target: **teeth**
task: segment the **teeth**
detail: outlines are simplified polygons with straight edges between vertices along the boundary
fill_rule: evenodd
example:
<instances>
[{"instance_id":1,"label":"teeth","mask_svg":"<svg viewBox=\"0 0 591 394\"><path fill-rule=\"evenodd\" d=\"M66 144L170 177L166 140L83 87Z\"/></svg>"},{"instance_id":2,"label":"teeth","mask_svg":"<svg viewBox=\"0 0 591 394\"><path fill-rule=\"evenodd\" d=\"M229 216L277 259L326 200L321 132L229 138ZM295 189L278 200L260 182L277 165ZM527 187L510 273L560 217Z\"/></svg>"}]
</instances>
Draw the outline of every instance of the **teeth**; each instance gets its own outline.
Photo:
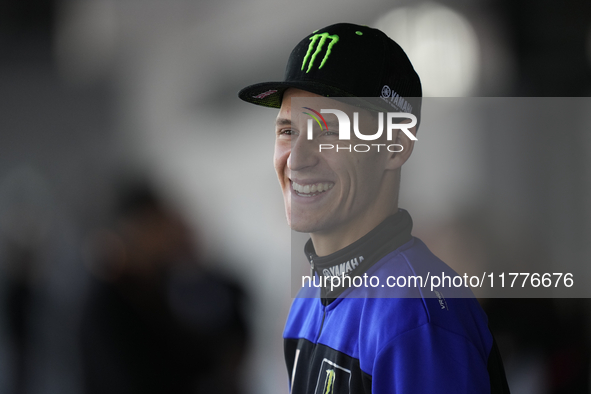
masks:
<instances>
[{"instance_id":1,"label":"teeth","mask_svg":"<svg viewBox=\"0 0 591 394\"><path fill-rule=\"evenodd\" d=\"M309 185L302 185L292 182L293 188L298 194L308 194L315 195L327 191L335 185L331 183L320 183Z\"/></svg>"}]
</instances>

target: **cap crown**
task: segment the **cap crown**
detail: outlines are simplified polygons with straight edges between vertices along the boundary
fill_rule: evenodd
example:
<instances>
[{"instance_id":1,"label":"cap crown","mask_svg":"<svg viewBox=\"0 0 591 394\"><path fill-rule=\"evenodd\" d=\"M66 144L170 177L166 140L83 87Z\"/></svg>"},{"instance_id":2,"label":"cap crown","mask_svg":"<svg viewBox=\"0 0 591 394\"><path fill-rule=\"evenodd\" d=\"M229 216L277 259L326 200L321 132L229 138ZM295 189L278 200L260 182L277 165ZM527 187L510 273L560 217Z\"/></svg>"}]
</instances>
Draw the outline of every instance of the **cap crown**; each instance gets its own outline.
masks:
<instances>
[{"instance_id":1,"label":"cap crown","mask_svg":"<svg viewBox=\"0 0 591 394\"><path fill-rule=\"evenodd\" d=\"M285 80L294 82L307 81L324 84L342 91L348 96L365 97L380 97L385 86L402 96L411 97L422 97L420 80L408 58L400 46L378 29L346 23L339 23L316 31L305 38L295 47L290 56L285 73Z\"/></svg>"},{"instance_id":2,"label":"cap crown","mask_svg":"<svg viewBox=\"0 0 591 394\"><path fill-rule=\"evenodd\" d=\"M313 32L298 43L291 53L286 67L284 81L255 84L242 89L238 94L241 99L255 104L280 108L283 92L290 87L297 88L328 97L382 97L383 110L409 112L420 116L420 99L422 92L420 79L407 56L400 46L378 29L347 23L338 23Z\"/></svg>"}]
</instances>

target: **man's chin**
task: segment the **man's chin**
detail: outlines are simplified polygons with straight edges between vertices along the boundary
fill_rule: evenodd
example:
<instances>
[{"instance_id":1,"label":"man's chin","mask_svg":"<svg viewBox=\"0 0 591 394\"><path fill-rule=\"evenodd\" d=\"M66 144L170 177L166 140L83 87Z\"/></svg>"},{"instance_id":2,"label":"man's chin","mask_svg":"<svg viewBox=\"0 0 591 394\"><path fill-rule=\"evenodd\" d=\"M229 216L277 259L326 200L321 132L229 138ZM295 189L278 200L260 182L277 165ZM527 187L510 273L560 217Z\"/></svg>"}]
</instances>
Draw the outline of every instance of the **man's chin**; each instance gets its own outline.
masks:
<instances>
[{"instance_id":1,"label":"man's chin","mask_svg":"<svg viewBox=\"0 0 591 394\"><path fill-rule=\"evenodd\" d=\"M296 218L288 216L287 218L288 224L293 231L305 233L313 233L319 231L319 225L316 221L308 220L303 220Z\"/></svg>"},{"instance_id":2,"label":"man's chin","mask_svg":"<svg viewBox=\"0 0 591 394\"><path fill-rule=\"evenodd\" d=\"M311 233L314 232L306 228L300 227L295 227L290 225L291 229L296 232L305 233Z\"/></svg>"}]
</instances>

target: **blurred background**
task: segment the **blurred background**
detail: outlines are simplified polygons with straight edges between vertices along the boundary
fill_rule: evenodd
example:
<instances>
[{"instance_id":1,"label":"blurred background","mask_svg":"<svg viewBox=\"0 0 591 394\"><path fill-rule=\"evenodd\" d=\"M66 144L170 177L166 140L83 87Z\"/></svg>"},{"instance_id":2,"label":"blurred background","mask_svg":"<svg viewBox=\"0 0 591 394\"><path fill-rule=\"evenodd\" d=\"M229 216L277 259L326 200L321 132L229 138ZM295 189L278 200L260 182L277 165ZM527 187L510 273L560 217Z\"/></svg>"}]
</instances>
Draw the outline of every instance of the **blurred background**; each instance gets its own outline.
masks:
<instances>
[{"instance_id":1,"label":"blurred background","mask_svg":"<svg viewBox=\"0 0 591 394\"><path fill-rule=\"evenodd\" d=\"M4 0L0 5L0 393L101 393L159 392L287 393L281 334L290 303L290 231L285 222L282 200L272 165L274 111L242 103L235 93L247 84L281 79L289 53L301 38L322 26L345 21L381 28L404 47L422 79L426 97L580 97L579 105L588 106L591 89L591 2L580 0L545 1L535 0L361 1L181 0ZM530 129L515 137L503 132L472 136L467 129L448 136L424 130L425 140L403 172L401 205L413 214L415 233L456 270L477 263L485 267L510 267L524 260L561 273L563 264L591 264L591 135L565 123L542 134ZM589 299L481 299L498 340L513 393L591 393Z\"/></svg>"}]
</instances>

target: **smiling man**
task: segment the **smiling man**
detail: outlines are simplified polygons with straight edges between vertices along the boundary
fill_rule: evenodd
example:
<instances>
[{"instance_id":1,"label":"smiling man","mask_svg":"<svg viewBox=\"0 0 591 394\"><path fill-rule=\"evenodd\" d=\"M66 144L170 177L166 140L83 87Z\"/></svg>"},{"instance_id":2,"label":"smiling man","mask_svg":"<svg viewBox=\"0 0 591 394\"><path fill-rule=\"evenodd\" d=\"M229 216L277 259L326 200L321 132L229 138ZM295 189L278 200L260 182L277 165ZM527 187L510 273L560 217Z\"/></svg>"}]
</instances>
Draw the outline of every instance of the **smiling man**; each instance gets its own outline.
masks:
<instances>
[{"instance_id":1,"label":"smiling man","mask_svg":"<svg viewBox=\"0 0 591 394\"><path fill-rule=\"evenodd\" d=\"M311 264L311 277L294 300L284 333L286 361L291 393L509 393L502 363L487 324L487 318L468 288L422 286L431 273L451 278L458 275L430 252L422 242L411 235L412 221L408 212L397 207L401 168L412 153L417 127L415 122L392 125L392 118L420 119L421 82L403 50L382 32L368 27L342 23L312 32L295 47L289 58L284 81L252 85L239 92L240 98L251 103L280 109L277 119L274 164L283 194L288 222L293 230L311 234L304 250Z\"/></svg>"}]
</instances>

